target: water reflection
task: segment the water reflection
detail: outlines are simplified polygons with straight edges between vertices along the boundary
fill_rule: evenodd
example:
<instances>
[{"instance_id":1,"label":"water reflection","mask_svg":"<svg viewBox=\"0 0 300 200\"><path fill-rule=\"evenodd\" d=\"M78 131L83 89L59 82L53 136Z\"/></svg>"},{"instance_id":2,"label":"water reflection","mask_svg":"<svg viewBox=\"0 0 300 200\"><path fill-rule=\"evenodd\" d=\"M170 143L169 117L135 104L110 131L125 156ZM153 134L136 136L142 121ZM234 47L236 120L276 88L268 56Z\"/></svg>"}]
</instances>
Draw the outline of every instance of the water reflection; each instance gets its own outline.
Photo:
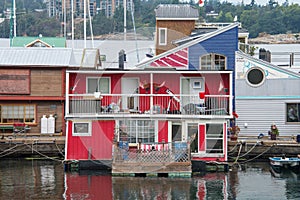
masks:
<instances>
[{"instance_id":1,"label":"water reflection","mask_svg":"<svg viewBox=\"0 0 300 200\"><path fill-rule=\"evenodd\" d=\"M65 176L65 189L64 198L67 199L77 200L98 199L103 199L108 200L112 199L112 177L108 174L97 173L92 171L83 171L80 173L66 173Z\"/></svg>"},{"instance_id":2,"label":"water reflection","mask_svg":"<svg viewBox=\"0 0 300 200\"><path fill-rule=\"evenodd\" d=\"M19 159L15 160L1 160L0 163L0 199L62 199L62 194L64 190L63 177L62 164L56 162L46 161L22 160Z\"/></svg>"},{"instance_id":3,"label":"water reflection","mask_svg":"<svg viewBox=\"0 0 300 200\"><path fill-rule=\"evenodd\" d=\"M86 174L68 173L65 175L66 181L65 199L96 199L100 197L104 199L118 199L122 200L139 199L209 199L213 197L213 199L227 199L227 175L224 173L213 173L191 178L176 178L154 177L113 177L109 175L97 174Z\"/></svg>"},{"instance_id":4,"label":"water reflection","mask_svg":"<svg viewBox=\"0 0 300 200\"><path fill-rule=\"evenodd\" d=\"M83 171L71 173L64 173L62 164L56 162L36 160L0 160L0 199L8 199L12 200L17 199L44 199L87 200L102 199L107 200L114 199L118 200L139 199L201 199L288 199L300 199L299 174L284 170L282 173L273 174L270 167L267 163L253 163L237 167L226 173L209 173L189 178L144 177L113 177L109 174L92 171Z\"/></svg>"}]
</instances>

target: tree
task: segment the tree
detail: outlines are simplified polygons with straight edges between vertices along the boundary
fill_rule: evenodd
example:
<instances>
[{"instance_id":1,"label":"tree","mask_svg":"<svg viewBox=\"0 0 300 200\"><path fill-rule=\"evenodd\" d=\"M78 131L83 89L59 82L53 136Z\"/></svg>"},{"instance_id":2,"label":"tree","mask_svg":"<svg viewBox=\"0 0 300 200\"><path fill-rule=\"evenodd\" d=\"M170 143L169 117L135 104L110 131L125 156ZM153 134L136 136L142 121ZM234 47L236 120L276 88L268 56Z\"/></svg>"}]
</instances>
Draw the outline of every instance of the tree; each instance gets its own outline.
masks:
<instances>
[{"instance_id":1,"label":"tree","mask_svg":"<svg viewBox=\"0 0 300 200\"><path fill-rule=\"evenodd\" d=\"M92 22L93 28L93 34L95 35L99 35L111 33L113 32L113 20L106 17L104 12L102 11L101 11L93 18ZM89 31L88 33L90 34Z\"/></svg>"}]
</instances>

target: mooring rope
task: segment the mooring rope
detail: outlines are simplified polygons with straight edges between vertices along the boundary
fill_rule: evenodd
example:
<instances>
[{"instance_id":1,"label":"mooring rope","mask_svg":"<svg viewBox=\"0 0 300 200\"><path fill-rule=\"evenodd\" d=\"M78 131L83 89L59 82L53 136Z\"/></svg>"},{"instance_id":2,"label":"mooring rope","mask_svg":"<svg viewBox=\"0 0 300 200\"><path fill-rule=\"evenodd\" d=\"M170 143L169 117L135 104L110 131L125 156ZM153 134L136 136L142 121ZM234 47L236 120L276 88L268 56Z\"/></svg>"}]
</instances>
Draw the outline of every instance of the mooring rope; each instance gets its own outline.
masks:
<instances>
[{"instance_id":1,"label":"mooring rope","mask_svg":"<svg viewBox=\"0 0 300 200\"><path fill-rule=\"evenodd\" d=\"M229 153L233 152L239 143L237 142L233 148L229 151L227 152Z\"/></svg>"},{"instance_id":2,"label":"mooring rope","mask_svg":"<svg viewBox=\"0 0 300 200\"><path fill-rule=\"evenodd\" d=\"M240 146L238 154L235 161L234 160L234 165L236 163L239 158L240 153L243 145L244 144L240 143Z\"/></svg>"},{"instance_id":3,"label":"mooring rope","mask_svg":"<svg viewBox=\"0 0 300 200\"><path fill-rule=\"evenodd\" d=\"M0 155L0 159L2 157L5 157L18 151L20 151L26 148L24 147L24 148L13 151L7 153L2 155ZM18 147L23 146L24 145L17 145L15 147L19 146ZM15 148L11 148L9 149L14 149ZM8 149L6 150L4 151L8 151Z\"/></svg>"},{"instance_id":4,"label":"mooring rope","mask_svg":"<svg viewBox=\"0 0 300 200\"><path fill-rule=\"evenodd\" d=\"M34 148L27 144L24 145L29 146L27 147L31 148L32 151L34 151L40 155L48 159L53 160L58 162L62 162L64 161L59 159L53 158L52 158L34 149Z\"/></svg>"},{"instance_id":5,"label":"mooring rope","mask_svg":"<svg viewBox=\"0 0 300 200\"><path fill-rule=\"evenodd\" d=\"M16 144L16 145L12 147L1 152L0 155L8 151L10 151L19 146L23 146L21 145Z\"/></svg>"},{"instance_id":6,"label":"mooring rope","mask_svg":"<svg viewBox=\"0 0 300 200\"><path fill-rule=\"evenodd\" d=\"M55 141L55 145L60 154L64 157L65 155L64 154L59 148L56 142Z\"/></svg>"},{"instance_id":7,"label":"mooring rope","mask_svg":"<svg viewBox=\"0 0 300 200\"><path fill-rule=\"evenodd\" d=\"M275 147L275 144L274 144L271 146L266 150L253 158L245 161L243 162L240 163L243 164L251 161L259 157L270 150L274 145Z\"/></svg>"},{"instance_id":8,"label":"mooring rope","mask_svg":"<svg viewBox=\"0 0 300 200\"><path fill-rule=\"evenodd\" d=\"M256 147L259 142L257 142L251 149L241 156L238 156L241 158L247 155Z\"/></svg>"}]
</instances>

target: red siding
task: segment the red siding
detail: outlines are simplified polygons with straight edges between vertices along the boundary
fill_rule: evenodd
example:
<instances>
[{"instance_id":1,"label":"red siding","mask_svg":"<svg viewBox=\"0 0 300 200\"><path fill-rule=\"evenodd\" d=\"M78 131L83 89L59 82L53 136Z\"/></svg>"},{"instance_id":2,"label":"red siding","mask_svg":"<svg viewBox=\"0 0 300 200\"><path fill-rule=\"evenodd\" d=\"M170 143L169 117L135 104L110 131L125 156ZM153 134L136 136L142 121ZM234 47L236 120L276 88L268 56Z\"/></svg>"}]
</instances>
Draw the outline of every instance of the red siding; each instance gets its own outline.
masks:
<instances>
[{"instance_id":1,"label":"red siding","mask_svg":"<svg viewBox=\"0 0 300 200\"><path fill-rule=\"evenodd\" d=\"M204 124L200 124L202 125L199 125L199 151L205 151L206 149L206 136L205 138L206 132L206 126Z\"/></svg>"},{"instance_id":2,"label":"red siding","mask_svg":"<svg viewBox=\"0 0 300 200\"><path fill-rule=\"evenodd\" d=\"M153 74L153 85L159 86L164 85L158 91L153 90L155 94L166 94L165 91L166 88L170 89L174 94L180 94L180 77L203 77L205 80L205 94L215 95L220 94L226 94L228 95L231 88L229 88L229 74L200 74L202 73L196 74L173 74L170 76L166 76L166 74L157 74ZM132 74L128 75L124 74L106 74L102 77L110 77L111 81L111 94L121 94L121 77L135 77L139 78L140 82L140 86L147 86L150 82L150 78L149 74ZM101 75L87 74L74 74L70 73L70 89L71 87L70 93L85 94L86 92L86 83L87 77L101 77ZM146 94L150 93L150 90L146 92L145 90L140 88L140 94ZM149 109L145 104L145 110Z\"/></svg>"},{"instance_id":3,"label":"red siding","mask_svg":"<svg viewBox=\"0 0 300 200\"><path fill-rule=\"evenodd\" d=\"M158 142L163 142L164 140L166 144L168 141L168 121L158 121Z\"/></svg>"},{"instance_id":4,"label":"red siding","mask_svg":"<svg viewBox=\"0 0 300 200\"><path fill-rule=\"evenodd\" d=\"M69 122L68 140L67 145L67 155L66 159L77 160L83 160L88 159L89 150L91 150L91 159L100 160L111 159L112 155L112 143L114 134L114 130L115 122L113 121L93 121L92 126L92 136L72 136L72 122Z\"/></svg>"},{"instance_id":5,"label":"red siding","mask_svg":"<svg viewBox=\"0 0 300 200\"><path fill-rule=\"evenodd\" d=\"M223 149L224 147L223 151L225 156L224 160L227 161L227 125L228 124L224 123L223 128Z\"/></svg>"}]
</instances>

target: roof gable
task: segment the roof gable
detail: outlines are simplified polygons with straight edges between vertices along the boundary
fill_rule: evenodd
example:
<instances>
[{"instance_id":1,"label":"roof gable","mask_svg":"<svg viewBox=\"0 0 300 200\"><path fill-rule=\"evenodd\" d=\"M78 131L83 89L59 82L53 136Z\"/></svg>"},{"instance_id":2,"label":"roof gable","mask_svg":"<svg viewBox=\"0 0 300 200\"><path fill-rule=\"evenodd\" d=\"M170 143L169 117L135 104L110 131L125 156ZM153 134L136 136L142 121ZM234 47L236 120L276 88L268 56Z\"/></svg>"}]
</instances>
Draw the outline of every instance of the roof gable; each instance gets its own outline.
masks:
<instances>
[{"instance_id":1,"label":"roof gable","mask_svg":"<svg viewBox=\"0 0 300 200\"><path fill-rule=\"evenodd\" d=\"M196 39L183 44L170 50L156 56L152 57L152 58L145 61L141 62L136 65L137 68L143 68L151 66L153 67L154 66L159 67L156 63L163 63L159 61L161 60L165 60L164 61L170 58L174 58L174 54L180 54L178 53L186 50L184 49L188 49L190 47L199 43L201 43L210 39L223 33L227 31L238 27L238 23L234 23L225 27L212 32L210 34L206 34L201 37L197 38ZM184 55L187 57L183 58L188 61L188 53ZM176 66L169 65L170 66L168 67L173 67L177 68L178 66L174 65ZM162 65L162 67L168 66L168 65Z\"/></svg>"},{"instance_id":2,"label":"roof gable","mask_svg":"<svg viewBox=\"0 0 300 200\"><path fill-rule=\"evenodd\" d=\"M11 46L14 47L58 47L65 48L66 46L66 38L62 37L14 37L12 40Z\"/></svg>"},{"instance_id":3,"label":"roof gable","mask_svg":"<svg viewBox=\"0 0 300 200\"><path fill-rule=\"evenodd\" d=\"M266 78L269 79L282 79L293 78L300 79L300 74L291 71L286 69L284 69L268 62L253 57L240 51L236 52L236 70L235 68L236 74L236 79L246 79L246 75L248 70L253 67L258 67L264 70Z\"/></svg>"}]
</instances>

